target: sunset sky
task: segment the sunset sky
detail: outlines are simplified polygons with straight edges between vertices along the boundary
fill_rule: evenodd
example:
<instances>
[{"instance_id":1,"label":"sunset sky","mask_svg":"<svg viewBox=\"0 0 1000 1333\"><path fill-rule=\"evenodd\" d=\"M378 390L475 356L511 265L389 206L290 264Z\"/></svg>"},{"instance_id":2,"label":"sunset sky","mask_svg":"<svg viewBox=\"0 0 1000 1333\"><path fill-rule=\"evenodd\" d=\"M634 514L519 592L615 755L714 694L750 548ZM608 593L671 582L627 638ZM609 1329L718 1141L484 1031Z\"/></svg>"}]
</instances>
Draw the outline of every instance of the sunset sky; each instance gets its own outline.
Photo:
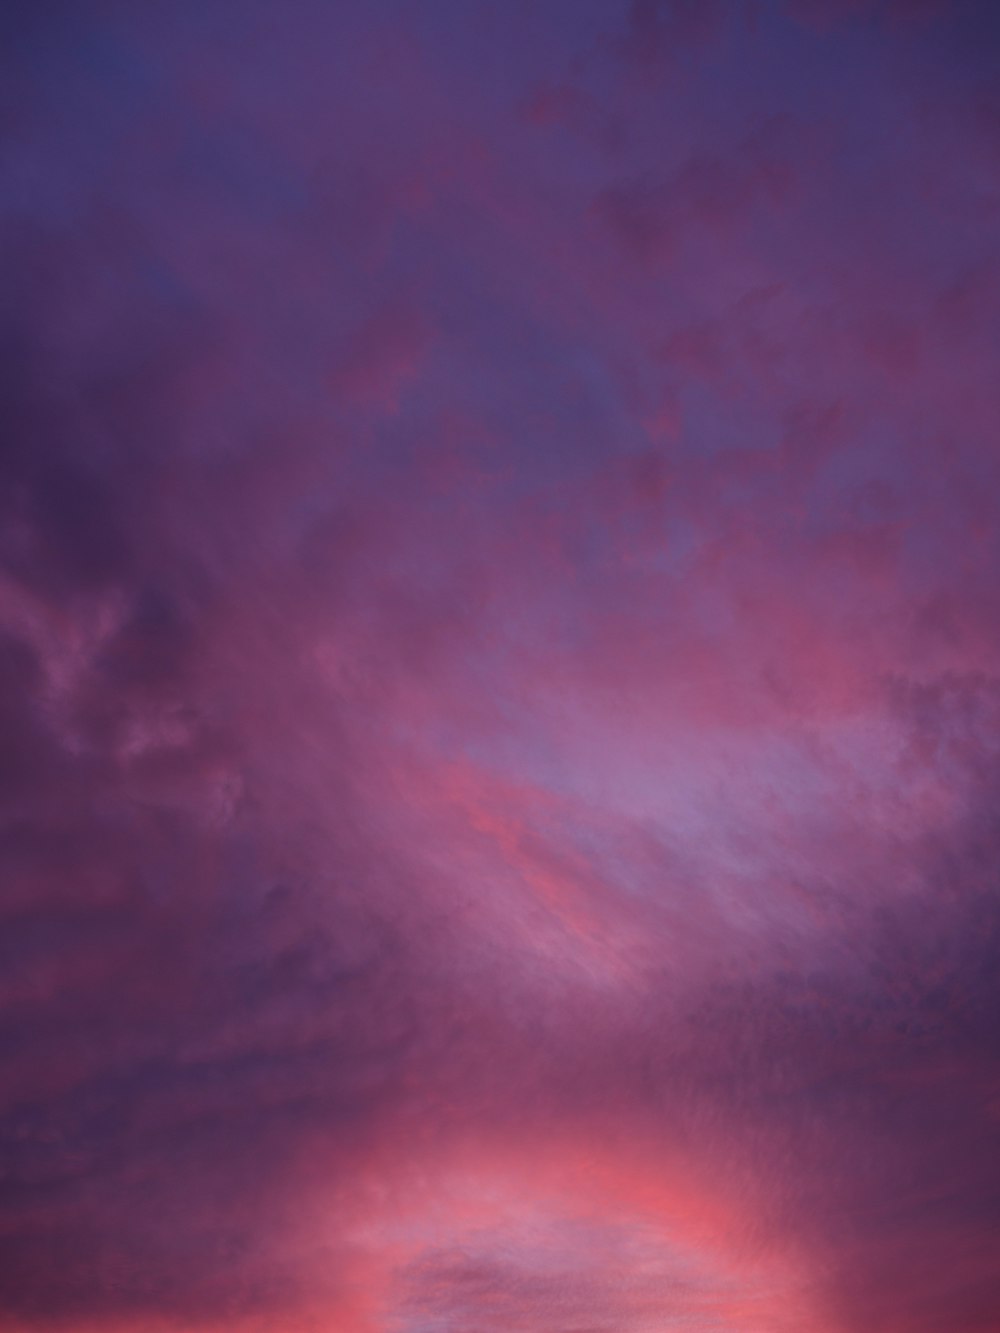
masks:
<instances>
[{"instance_id":1,"label":"sunset sky","mask_svg":"<svg viewBox=\"0 0 1000 1333\"><path fill-rule=\"evenodd\" d=\"M996 1333L1000 1328L1000 3L971 0L6 0L0 22L0 1333Z\"/></svg>"}]
</instances>

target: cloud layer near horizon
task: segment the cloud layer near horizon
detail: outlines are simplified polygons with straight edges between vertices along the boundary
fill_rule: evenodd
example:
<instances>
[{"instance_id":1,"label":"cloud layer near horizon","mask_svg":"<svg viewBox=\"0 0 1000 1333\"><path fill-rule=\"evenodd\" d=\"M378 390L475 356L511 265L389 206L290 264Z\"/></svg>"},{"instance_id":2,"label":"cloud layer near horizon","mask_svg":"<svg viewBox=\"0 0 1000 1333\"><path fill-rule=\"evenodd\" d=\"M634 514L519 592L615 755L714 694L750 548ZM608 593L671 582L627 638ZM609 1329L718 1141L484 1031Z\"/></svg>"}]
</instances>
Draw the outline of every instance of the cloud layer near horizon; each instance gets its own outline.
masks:
<instances>
[{"instance_id":1,"label":"cloud layer near horizon","mask_svg":"<svg viewBox=\"0 0 1000 1333\"><path fill-rule=\"evenodd\" d=\"M987 3L903 0L356 2L78 2L6 9L0 99L3 431L0 464L0 1324L1 1333L872 1333L990 1333L1000 1322L1000 893L1000 440L1000 26Z\"/></svg>"}]
</instances>

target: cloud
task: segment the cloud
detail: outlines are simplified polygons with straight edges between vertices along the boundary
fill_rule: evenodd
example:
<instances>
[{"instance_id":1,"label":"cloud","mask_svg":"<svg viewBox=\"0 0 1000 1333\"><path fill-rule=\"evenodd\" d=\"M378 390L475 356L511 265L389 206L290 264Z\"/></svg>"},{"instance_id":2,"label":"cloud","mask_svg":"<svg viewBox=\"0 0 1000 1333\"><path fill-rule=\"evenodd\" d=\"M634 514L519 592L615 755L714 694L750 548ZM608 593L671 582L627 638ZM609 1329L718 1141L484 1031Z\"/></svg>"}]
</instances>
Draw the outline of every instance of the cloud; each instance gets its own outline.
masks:
<instances>
[{"instance_id":1,"label":"cloud","mask_svg":"<svg viewBox=\"0 0 1000 1333\"><path fill-rule=\"evenodd\" d=\"M801 1333L991 1329L1000 1308L990 1238L995 1229L997 826L995 138L977 7L943 7L917 24L883 4L733 15L711 6L588 3L564 14L398 3L382 14L297 0L279 20L268 6L81 7L11 15L4 119L4 433L0 472L0 1329L406 1333L714 1329Z\"/></svg>"}]
</instances>

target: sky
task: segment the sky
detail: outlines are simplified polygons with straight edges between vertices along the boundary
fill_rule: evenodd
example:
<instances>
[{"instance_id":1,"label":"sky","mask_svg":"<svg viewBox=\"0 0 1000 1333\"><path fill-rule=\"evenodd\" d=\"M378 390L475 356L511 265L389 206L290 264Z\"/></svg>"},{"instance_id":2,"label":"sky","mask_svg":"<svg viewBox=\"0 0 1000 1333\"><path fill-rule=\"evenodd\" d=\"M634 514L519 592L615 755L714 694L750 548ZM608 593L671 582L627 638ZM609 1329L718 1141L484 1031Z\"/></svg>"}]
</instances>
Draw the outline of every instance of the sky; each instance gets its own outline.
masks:
<instances>
[{"instance_id":1,"label":"sky","mask_svg":"<svg viewBox=\"0 0 1000 1333\"><path fill-rule=\"evenodd\" d=\"M0 1333L998 1333L1000 1300L1000 13L988 0L7 0L0 36Z\"/></svg>"}]
</instances>

